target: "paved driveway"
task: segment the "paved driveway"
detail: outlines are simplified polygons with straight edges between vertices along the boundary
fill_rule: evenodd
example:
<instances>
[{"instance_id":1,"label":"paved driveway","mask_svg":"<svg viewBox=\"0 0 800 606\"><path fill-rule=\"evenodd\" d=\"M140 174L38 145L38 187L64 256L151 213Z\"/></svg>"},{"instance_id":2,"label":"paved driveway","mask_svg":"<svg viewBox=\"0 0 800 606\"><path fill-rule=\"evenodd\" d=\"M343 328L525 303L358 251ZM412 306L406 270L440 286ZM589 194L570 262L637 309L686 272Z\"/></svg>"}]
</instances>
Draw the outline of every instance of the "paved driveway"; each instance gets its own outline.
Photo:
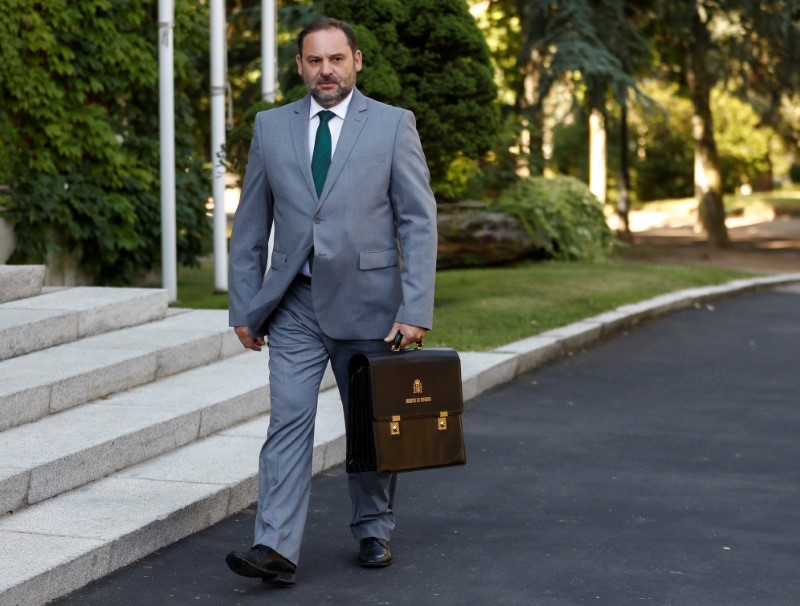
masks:
<instances>
[{"instance_id":1,"label":"paved driveway","mask_svg":"<svg viewBox=\"0 0 800 606\"><path fill-rule=\"evenodd\" d=\"M406 474L400 478L393 566L382 570L361 570L355 563L356 546L349 536L347 495L341 466L314 480L311 511L295 588L277 589L229 574L222 558L231 548L246 548L252 533L252 511L247 511L161 551L62 600L58 604L181 605L319 604L508 605L568 604L795 605L800 598L800 290L782 289L737 297L671 315L551 364L471 400L465 419L468 460L466 467Z\"/></svg>"}]
</instances>

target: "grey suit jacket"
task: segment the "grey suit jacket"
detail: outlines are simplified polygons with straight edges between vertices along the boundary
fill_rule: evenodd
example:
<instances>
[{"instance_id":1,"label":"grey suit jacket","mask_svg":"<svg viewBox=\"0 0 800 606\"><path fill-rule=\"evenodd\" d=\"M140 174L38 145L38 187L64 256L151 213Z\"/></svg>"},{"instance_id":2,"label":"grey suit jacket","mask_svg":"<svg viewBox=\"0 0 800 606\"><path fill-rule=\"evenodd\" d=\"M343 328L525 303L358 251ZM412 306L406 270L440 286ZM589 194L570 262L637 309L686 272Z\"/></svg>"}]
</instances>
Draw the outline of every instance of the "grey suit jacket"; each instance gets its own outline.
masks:
<instances>
[{"instance_id":1,"label":"grey suit jacket","mask_svg":"<svg viewBox=\"0 0 800 606\"><path fill-rule=\"evenodd\" d=\"M429 185L429 174L412 112L377 102L355 90L343 125L323 191L317 198L311 172L308 139L310 98L257 114L244 184L235 218L231 242L229 285L231 326L247 325L253 335L266 335L270 316L314 247L312 296L318 322L327 336L337 339L376 339L385 337L394 321L427 328L432 326L437 237L435 201ZM275 234L270 268L266 268L269 233L274 222Z\"/></svg>"}]
</instances>

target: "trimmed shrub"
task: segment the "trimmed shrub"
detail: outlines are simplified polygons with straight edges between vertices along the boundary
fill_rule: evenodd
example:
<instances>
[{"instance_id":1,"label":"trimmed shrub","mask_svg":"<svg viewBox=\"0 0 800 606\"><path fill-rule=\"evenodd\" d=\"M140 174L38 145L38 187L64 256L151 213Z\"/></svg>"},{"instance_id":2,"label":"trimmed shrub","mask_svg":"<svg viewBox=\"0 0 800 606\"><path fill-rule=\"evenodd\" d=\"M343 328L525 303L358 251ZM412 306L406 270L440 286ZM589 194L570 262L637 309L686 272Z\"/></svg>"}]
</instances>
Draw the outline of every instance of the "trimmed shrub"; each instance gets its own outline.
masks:
<instances>
[{"instance_id":1,"label":"trimmed shrub","mask_svg":"<svg viewBox=\"0 0 800 606\"><path fill-rule=\"evenodd\" d=\"M519 219L532 239L549 257L560 260L584 260L595 261L607 259L613 243L612 233L605 221L601 204L584 183L572 177L560 176L549 178L538 176L520 179L504 191L492 205L492 209L508 212Z\"/></svg>"}]
</instances>

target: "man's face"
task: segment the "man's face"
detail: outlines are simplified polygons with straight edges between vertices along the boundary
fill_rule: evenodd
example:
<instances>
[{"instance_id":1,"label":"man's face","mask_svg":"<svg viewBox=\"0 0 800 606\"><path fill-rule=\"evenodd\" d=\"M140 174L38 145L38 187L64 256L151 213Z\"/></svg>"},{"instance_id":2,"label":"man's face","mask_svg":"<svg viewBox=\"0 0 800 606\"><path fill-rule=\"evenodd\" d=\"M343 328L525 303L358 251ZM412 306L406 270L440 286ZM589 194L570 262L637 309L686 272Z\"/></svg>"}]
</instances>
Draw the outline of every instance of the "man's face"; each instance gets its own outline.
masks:
<instances>
[{"instance_id":1,"label":"man's face","mask_svg":"<svg viewBox=\"0 0 800 606\"><path fill-rule=\"evenodd\" d=\"M303 39L303 54L296 57L298 71L310 93L321 106L327 108L335 106L349 95L356 83L356 74L362 69L362 57L360 49L353 53L347 41L346 35L340 29L328 29L310 33Z\"/></svg>"}]
</instances>

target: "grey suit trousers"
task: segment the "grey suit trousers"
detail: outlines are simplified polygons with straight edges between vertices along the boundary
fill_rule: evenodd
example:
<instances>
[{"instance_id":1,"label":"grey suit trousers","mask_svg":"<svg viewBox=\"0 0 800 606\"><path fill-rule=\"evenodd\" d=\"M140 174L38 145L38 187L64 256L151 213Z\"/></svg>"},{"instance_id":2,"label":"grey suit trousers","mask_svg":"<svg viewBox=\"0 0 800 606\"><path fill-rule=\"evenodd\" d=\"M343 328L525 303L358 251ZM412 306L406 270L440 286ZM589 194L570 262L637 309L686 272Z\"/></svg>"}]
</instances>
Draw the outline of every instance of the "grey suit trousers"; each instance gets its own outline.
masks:
<instances>
[{"instance_id":1,"label":"grey suit trousers","mask_svg":"<svg viewBox=\"0 0 800 606\"><path fill-rule=\"evenodd\" d=\"M295 280L270 318L268 329L271 411L267 440L262 448L259 461L259 490L254 543L271 547L293 563L298 564L310 493L315 418L320 384L329 359L337 381L346 417L349 386L347 367L352 355L359 352L386 351L389 346L381 340L347 341L331 339L322 333L313 308L310 285ZM393 501L397 475L369 472L348 475L348 487L352 504L351 529L356 541L368 537L389 538L394 526Z\"/></svg>"}]
</instances>

